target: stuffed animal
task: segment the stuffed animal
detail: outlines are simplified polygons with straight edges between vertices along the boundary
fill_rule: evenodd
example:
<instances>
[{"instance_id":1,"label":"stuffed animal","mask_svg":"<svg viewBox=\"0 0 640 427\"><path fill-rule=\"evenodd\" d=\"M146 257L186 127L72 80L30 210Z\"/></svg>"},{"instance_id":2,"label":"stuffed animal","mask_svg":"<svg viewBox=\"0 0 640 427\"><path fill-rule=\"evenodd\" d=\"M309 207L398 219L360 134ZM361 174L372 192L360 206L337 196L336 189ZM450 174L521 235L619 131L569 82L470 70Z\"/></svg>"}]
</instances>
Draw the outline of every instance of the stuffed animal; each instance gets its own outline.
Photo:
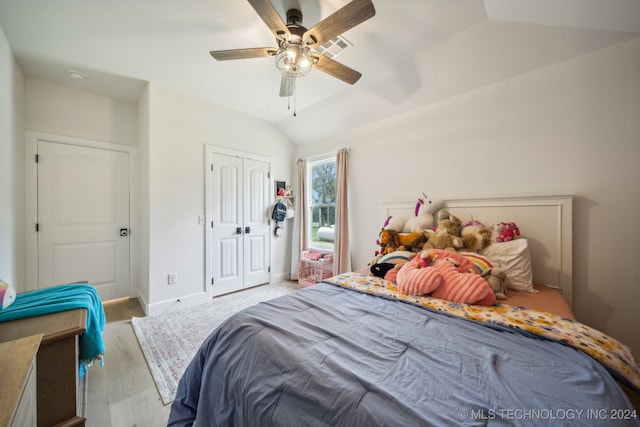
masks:
<instances>
[{"instance_id":1,"label":"stuffed animal","mask_svg":"<svg viewBox=\"0 0 640 427\"><path fill-rule=\"evenodd\" d=\"M501 222L500 224L501 228L501 232L499 234L496 238L496 242L507 242L515 239L520 234L520 230L514 222Z\"/></svg>"},{"instance_id":2,"label":"stuffed animal","mask_svg":"<svg viewBox=\"0 0 640 427\"><path fill-rule=\"evenodd\" d=\"M468 304L491 305L495 303L495 296L488 284L479 274L470 271L475 270L472 264L462 256L458 259L458 254L445 251L438 252L424 251L401 267L397 274L397 283L399 292L410 295L425 295L430 294L434 297ZM471 265L467 268L462 265L465 261Z\"/></svg>"},{"instance_id":3,"label":"stuffed animal","mask_svg":"<svg viewBox=\"0 0 640 427\"><path fill-rule=\"evenodd\" d=\"M489 283L476 273L462 273L456 270L455 266L449 262L445 261L440 261L435 264L435 268L442 274L443 278L442 285L433 291L431 295L436 298L444 299L450 301L487 306L494 305L496 300L496 296L488 284Z\"/></svg>"},{"instance_id":4,"label":"stuffed animal","mask_svg":"<svg viewBox=\"0 0 640 427\"><path fill-rule=\"evenodd\" d=\"M370 271L374 276L382 278L386 275L388 271L396 267L396 264L390 263L375 263L377 264L373 264L370 268Z\"/></svg>"},{"instance_id":5,"label":"stuffed animal","mask_svg":"<svg viewBox=\"0 0 640 427\"><path fill-rule=\"evenodd\" d=\"M390 216L385 222L384 229L391 230L398 232L402 232L404 228L406 221L411 217L407 216Z\"/></svg>"},{"instance_id":6,"label":"stuffed animal","mask_svg":"<svg viewBox=\"0 0 640 427\"><path fill-rule=\"evenodd\" d=\"M383 278L388 281L395 282L398 270L406 263L416 256L415 252L397 250L385 255L378 255L371 260L369 264L370 271L372 275Z\"/></svg>"},{"instance_id":7,"label":"stuffed animal","mask_svg":"<svg viewBox=\"0 0 640 427\"><path fill-rule=\"evenodd\" d=\"M423 192L424 199L419 199L415 211L415 216L408 219L405 223L403 228L403 232L423 232L427 230L432 230L435 225L435 221L434 214L439 210L440 210L443 204L441 200L432 200Z\"/></svg>"},{"instance_id":8,"label":"stuffed animal","mask_svg":"<svg viewBox=\"0 0 640 427\"><path fill-rule=\"evenodd\" d=\"M494 267L484 272L483 278L484 278L494 293L497 299L506 299L507 288L505 279L507 274L499 268Z\"/></svg>"},{"instance_id":9,"label":"stuffed animal","mask_svg":"<svg viewBox=\"0 0 640 427\"><path fill-rule=\"evenodd\" d=\"M434 234L431 234L423 247L424 250L433 249L443 249L453 251L459 250L463 246L463 242L460 236L460 231L461 221L455 216L445 211L441 211L438 213L439 221Z\"/></svg>"},{"instance_id":10,"label":"stuffed animal","mask_svg":"<svg viewBox=\"0 0 640 427\"><path fill-rule=\"evenodd\" d=\"M472 272L477 274L478 270L472 261L464 254L447 250L432 249L428 250L424 250L415 258L421 268L432 265L441 260L446 260L453 264L459 272L464 273Z\"/></svg>"},{"instance_id":11,"label":"stuffed animal","mask_svg":"<svg viewBox=\"0 0 640 427\"><path fill-rule=\"evenodd\" d=\"M491 234L490 237L491 242L496 242L499 235L500 236L504 230L504 226L500 223L496 223L491 226L490 229Z\"/></svg>"},{"instance_id":12,"label":"stuffed animal","mask_svg":"<svg viewBox=\"0 0 640 427\"><path fill-rule=\"evenodd\" d=\"M486 226L482 223L474 218L471 214L471 219L462 225L461 230L461 234L464 234L466 229L470 227L481 228L485 228Z\"/></svg>"},{"instance_id":13,"label":"stuffed animal","mask_svg":"<svg viewBox=\"0 0 640 427\"><path fill-rule=\"evenodd\" d=\"M434 226L434 220L433 215L440 207L442 202L432 200L423 192L424 199L422 198L418 198L414 211L414 215L399 215L388 217L385 221L383 228L397 231L398 232L421 232Z\"/></svg>"},{"instance_id":14,"label":"stuffed animal","mask_svg":"<svg viewBox=\"0 0 640 427\"><path fill-rule=\"evenodd\" d=\"M394 251L401 250L416 252L420 251L427 240L427 236L423 233L399 233L394 230L385 229L383 228L379 235L379 239L382 254L387 254Z\"/></svg>"},{"instance_id":15,"label":"stuffed animal","mask_svg":"<svg viewBox=\"0 0 640 427\"><path fill-rule=\"evenodd\" d=\"M474 225L463 228L461 235L462 242L463 244L461 250L471 252L478 252L483 249L491 243L491 229Z\"/></svg>"},{"instance_id":16,"label":"stuffed animal","mask_svg":"<svg viewBox=\"0 0 640 427\"><path fill-rule=\"evenodd\" d=\"M387 217L383 226L384 229L393 230L399 232L404 232L406 222L413 217L406 215L397 215L395 216L391 216ZM417 216L420 209L420 207L423 202L423 200L419 198L414 211L414 216Z\"/></svg>"}]
</instances>

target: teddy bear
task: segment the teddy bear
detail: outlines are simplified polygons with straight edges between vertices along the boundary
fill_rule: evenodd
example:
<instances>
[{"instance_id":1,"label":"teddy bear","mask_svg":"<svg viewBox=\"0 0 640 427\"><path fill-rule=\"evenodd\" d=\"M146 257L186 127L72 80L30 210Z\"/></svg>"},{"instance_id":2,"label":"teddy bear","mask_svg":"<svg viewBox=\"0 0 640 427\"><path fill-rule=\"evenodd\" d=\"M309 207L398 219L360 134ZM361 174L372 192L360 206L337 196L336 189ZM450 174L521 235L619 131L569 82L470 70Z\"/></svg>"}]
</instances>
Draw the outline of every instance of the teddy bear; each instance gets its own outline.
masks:
<instances>
[{"instance_id":1,"label":"teddy bear","mask_svg":"<svg viewBox=\"0 0 640 427\"><path fill-rule=\"evenodd\" d=\"M515 239L520 234L520 230L514 222L501 222L496 230L497 232L499 229L499 232L495 239L496 242L507 242Z\"/></svg>"},{"instance_id":2,"label":"teddy bear","mask_svg":"<svg viewBox=\"0 0 640 427\"><path fill-rule=\"evenodd\" d=\"M440 211L438 214L439 221L434 233L430 234L428 240L423 246L423 250L436 249L443 249L452 251L456 251L463 247L463 242L460 236L460 227L462 224L460 220L455 216L446 211Z\"/></svg>"}]
</instances>

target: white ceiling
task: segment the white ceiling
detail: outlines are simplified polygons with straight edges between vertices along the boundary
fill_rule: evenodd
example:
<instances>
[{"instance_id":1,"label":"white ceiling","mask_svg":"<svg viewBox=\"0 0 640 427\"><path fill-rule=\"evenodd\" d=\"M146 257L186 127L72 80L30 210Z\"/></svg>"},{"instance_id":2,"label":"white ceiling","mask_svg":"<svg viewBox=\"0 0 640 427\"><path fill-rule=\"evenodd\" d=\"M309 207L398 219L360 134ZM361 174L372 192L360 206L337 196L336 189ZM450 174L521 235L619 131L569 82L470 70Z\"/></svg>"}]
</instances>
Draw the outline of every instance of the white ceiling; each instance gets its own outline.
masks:
<instances>
[{"instance_id":1,"label":"white ceiling","mask_svg":"<svg viewBox=\"0 0 640 427\"><path fill-rule=\"evenodd\" d=\"M336 59L364 75L353 87L316 70L298 81L295 100L297 117L288 108L288 99L278 97L280 76L271 58L218 62L209 55L210 50L273 46L275 42L270 32L246 0L109 0L0 0L0 23L24 75L134 102L147 82L153 82L275 124L295 143L308 143L448 97L630 39L640 36L640 0L373 0L377 15L343 35L355 46ZM300 8L304 16L303 24L309 28L346 4L348 0L271 0L283 18L286 10L293 7ZM73 68L87 75L84 81L70 80L67 72Z\"/></svg>"}]
</instances>

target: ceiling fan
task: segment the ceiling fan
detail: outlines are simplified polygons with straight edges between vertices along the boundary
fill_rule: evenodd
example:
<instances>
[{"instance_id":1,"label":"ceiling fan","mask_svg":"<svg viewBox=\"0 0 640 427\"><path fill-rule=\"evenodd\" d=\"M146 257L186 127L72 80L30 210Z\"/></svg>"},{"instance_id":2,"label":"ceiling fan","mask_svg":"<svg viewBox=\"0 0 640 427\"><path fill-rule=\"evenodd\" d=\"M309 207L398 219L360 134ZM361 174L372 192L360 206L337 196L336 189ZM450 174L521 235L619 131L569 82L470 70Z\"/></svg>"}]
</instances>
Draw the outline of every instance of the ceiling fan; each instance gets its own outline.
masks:
<instances>
[{"instance_id":1,"label":"ceiling fan","mask_svg":"<svg viewBox=\"0 0 640 427\"><path fill-rule=\"evenodd\" d=\"M264 57L276 57L276 67L282 71L282 77L280 91L280 97L286 97L294 94L296 78L307 75L313 67L318 69L349 84L354 84L361 77L360 73L314 50L317 47L365 21L375 15L375 8L370 0L354 0L317 24L309 29L301 25L302 19L302 11L295 9L289 9L286 14L287 24L283 22L270 0L247 0L275 36L278 47L268 47L213 51L209 53L218 61Z\"/></svg>"}]
</instances>

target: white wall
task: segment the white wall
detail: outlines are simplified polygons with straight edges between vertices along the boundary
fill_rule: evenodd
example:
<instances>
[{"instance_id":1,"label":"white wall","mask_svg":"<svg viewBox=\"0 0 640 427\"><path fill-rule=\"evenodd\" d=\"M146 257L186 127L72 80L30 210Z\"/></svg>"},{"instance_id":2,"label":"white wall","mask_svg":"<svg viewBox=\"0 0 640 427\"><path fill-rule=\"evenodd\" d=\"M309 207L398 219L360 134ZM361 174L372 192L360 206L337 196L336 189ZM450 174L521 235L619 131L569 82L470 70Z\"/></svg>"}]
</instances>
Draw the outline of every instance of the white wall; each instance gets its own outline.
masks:
<instances>
[{"instance_id":1,"label":"white wall","mask_svg":"<svg viewBox=\"0 0 640 427\"><path fill-rule=\"evenodd\" d=\"M0 94L0 162L0 278L13 286L19 291L24 290L25 271L24 250L24 176L22 165L24 164L24 143L23 130L24 110L23 75L14 58L11 49L1 28L0 29Z\"/></svg>"},{"instance_id":2,"label":"white wall","mask_svg":"<svg viewBox=\"0 0 640 427\"><path fill-rule=\"evenodd\" d=\"M351 147L350 165L351 216L359 219L351 223L354 268L364 268L376 248L375 241L384 218L379 217L382 200L414 200L423 191L440 198L574 193L574 310L578 319L623 341L640 355L640 336L637 331L640 320L640 282L637 266L640 248L635 239L640 235L640 223L634 219L640 214L640 37L632 40L471 91L300 149L298 155L306 156L345 146Z\"/></svg>"},{"instance_id":3,"label":"white wall","mask_svg":"<svg viewBox=\"0 0 640 427\"><path fill-rule=\"evenodd\" d=\"M140 97L137 111L139 120L138 125L138 194L137 242L138 247L132 250L137 250L138 258L137 275L131 276L137 285L137 296L144 308L147 305L150 292L149 276L150 266L149 268L150 233L149 220L150 216L149 211L150 201L149 194L150 182L149 149L150 151L149 118L149 85L147 85Z\"/></svg>"},{"instance_id":4,"label":"white wall","mask_svg":"<svg viewBox=\"0 0 640 427\"><path fill-rule=\"evenodd\" d=\"M132 237L137 246L133 248L138 262L132 266L134 293L148 311L168 309L178 299L188 301L190 295L204 296L204 226L198 224L198 215L204 214L204 145L209 144L272 157L272 176L290 182L294 167L293 146L276 127L152 84L148 85L136 105L130 103L27 77L24 85L26 103L25 124L20 129L20 148L24 143L23 128L36 131L138 147L137 175L138 199L133 201ZM288 274L290 267L289 256L278 256L290 251L290 233L273 241L272 277L277 278ZM178 284L169 286L166 279L168 273L178 273ZM24 159L17 163L22 177Z\"/></svg>"},{"instance_id":5,"label":"white wall","mask_svg":"<svg viewBox=\"0 0 640 427\"><path fill-rule=\"evenodd\" d=\"M290 182L294 162L293 157L294 149L292 145L275 126L213 105L151 83L148 88L149 134L148 151L140 156L148 156L148 178L149 276L149 294L146 298L151 314L174 307L178 298L188 303L188 295L201 300L210 291L205 282L205 225L198 224L198 216L205 213L205 180L204 149L207 144L272 157L272 176ZM289 271L290 259L285 254L290 236L272 239L272 277ZM168 273L177 273L178 282L175 286L166 284Z\"/></svg>"},{"instance_id":6,"label":"white wall","mask_svg":"<svg viewBox=\"0 0 640 427\"><path fill-rule=\"evenodd\" d=\"M25 129L92 140L132 146L137 146L137 110L135 104L99 95L95 95L87 92L37 79L26 77L25 82Z\"/></svg>"}]
</instances>

